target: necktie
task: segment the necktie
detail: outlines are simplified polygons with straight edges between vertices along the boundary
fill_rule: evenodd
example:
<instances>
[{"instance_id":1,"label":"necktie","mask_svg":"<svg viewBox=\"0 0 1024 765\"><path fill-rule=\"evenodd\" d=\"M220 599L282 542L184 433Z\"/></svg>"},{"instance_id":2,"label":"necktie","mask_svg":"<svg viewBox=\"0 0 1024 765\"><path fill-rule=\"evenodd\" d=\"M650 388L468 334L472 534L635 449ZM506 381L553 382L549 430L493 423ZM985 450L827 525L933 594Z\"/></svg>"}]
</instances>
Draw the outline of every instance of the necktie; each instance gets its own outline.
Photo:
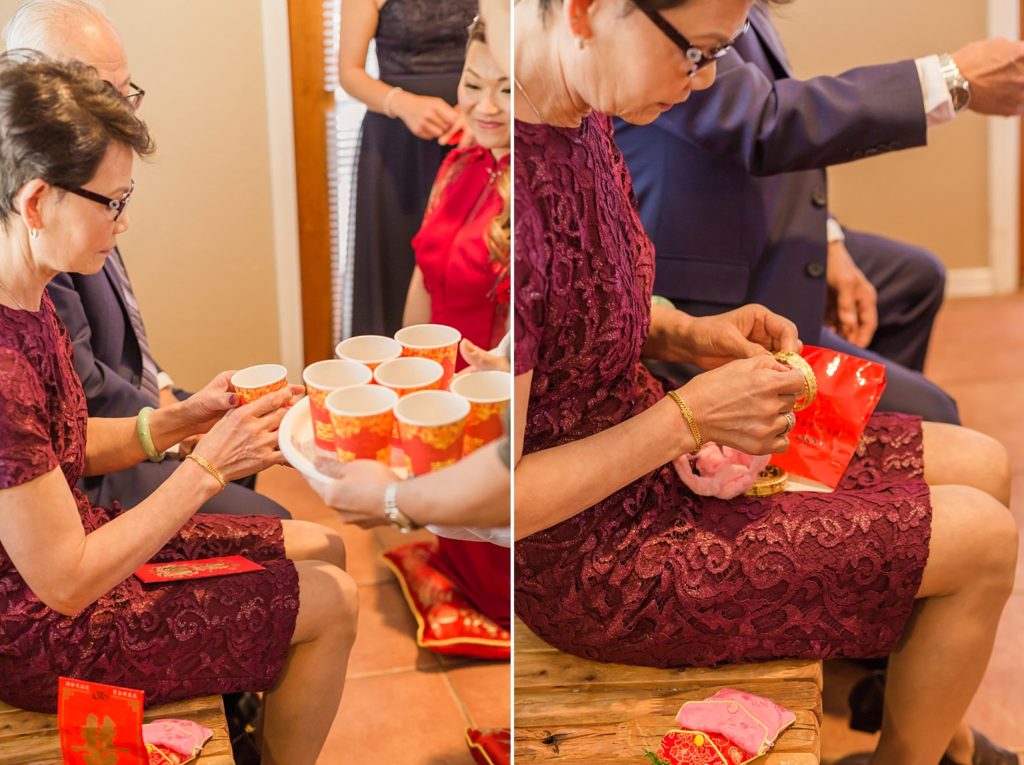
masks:
<instances>
[{"instance_id":1,"label":"necktie","mask_svg":"<svg viewBox=\"0 0 1024 765\"><path fill-rule=\"evenodd\" d=\"M142 393L148 397L155 407L159 405L159 389L157 379L157 368L151 352L141 315L124 264L116 247L111 253L108 258L121 289L131 325L136 337L139 346L142 362L142 369L139 387Z\"/></svg>"}]
</instances>

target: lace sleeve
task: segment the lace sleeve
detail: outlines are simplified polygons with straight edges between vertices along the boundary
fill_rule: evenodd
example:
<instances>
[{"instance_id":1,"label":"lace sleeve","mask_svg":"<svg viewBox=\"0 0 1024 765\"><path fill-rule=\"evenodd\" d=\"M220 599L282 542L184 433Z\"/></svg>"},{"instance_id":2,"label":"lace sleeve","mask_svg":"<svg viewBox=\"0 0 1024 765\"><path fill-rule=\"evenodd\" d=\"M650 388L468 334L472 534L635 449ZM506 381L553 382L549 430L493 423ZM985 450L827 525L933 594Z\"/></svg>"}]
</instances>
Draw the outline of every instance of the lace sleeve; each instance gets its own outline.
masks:
<instances>
[{"instance_id":1,"label":"lace sleeve","mask_svg":"<svg viewBox=\"0 0 1024 765\"><path fill-rule=\"evenodd\" d=\"M514 260L515 298L515 339L514 372L517 376L531 370L538 364L540 347L544 332L548 294L548 273L551 257L550 247L544 234L545 228L536 200L532 197L529 189L530 180L517 164L515 176L515 214L514 218L515 234Z\"/></svg>"},{"instance_id":2,"label":"lace sleeve","mask_svg":"<svg viewBox=\"0 0 1024 765\"><path fill-rule=\"evenodd\" d=\"M59 465L51 443L45 394L39 378L24 356L8 348L0 348L0 489L11 488L28 482L52 470Z\"/></svg>"}]
</instances>

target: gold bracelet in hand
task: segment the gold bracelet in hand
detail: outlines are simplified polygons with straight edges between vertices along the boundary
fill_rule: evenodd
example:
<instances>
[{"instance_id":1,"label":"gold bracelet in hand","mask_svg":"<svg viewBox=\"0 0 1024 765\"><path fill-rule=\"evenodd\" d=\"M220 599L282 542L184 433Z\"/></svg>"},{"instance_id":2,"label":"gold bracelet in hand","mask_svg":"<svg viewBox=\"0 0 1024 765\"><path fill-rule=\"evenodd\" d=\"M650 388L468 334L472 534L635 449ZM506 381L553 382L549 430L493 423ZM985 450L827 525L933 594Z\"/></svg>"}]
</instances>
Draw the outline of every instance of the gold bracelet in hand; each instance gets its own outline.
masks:
<instances>
[{"instance_id":1,"label":"gold bracelet in hand","mask_svg":"<svg viewBox=\"0 0 1024 765\"><path fill-rule=\"evenodd\" d=\"M701 448L703 444L703 439L698 426L694 415L692 411L679 394L674 390L670 390L667 395L675 401L682 415L689 427L695 442L694 448L689 454L696 454Z\"/></svg>"}]
</instances>

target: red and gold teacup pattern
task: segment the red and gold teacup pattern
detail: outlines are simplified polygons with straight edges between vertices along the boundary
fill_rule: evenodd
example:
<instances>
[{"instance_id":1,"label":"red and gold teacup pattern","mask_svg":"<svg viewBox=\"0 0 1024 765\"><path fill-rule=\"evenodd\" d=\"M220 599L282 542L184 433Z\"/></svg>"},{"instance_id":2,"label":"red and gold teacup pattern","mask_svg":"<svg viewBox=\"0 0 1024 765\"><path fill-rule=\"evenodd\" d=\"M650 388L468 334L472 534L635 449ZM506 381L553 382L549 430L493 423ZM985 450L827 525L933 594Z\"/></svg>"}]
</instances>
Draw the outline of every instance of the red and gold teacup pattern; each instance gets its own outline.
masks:
<instances>
[{"instance_id":1,"label":"red and gold teacup pattern","mask_svg":"<svg viewBox=\"0 0 1024 765\"><path fill-rule=\"evenodd\" d=\"M456 361L461 334L458 330L444 325L434 324L420 324L403 328L396 333L395 338L402 346L402 356L407 357L419 357L431 359L441 364L444 372L440 387L446 388L454 375Z\"/></svg>"},{"instance_id":2,"label":"red and gold teacup pattern","mask_svg":"<svg viewBox=\"0 0 1024 765\"><path fill-rule=\"evenodd\" d=\"M411 475L420 475L438 470L453 464L461 458L465 425L470 406L467 400L451 392L431 390L412 393L402 398L395 407L395 414L407 468Z\"/></svg>"},{"instance_id":3,"label":"red and gold teacup pattern","mask_svg":"<svg viewBox=\"0 0 1024 765\"><path fill-rule=\"evenodd\" d=\"M465 427L463 457L484 445L501 437L504 431L502 419L511 399L511 378L508 372L498 371L481 371L461 374L452 381L450 390L470 402L470 410Z\"/></svg>"},{"instance_id":4,"label":"red and gold teacup pattern","mask_svg":"<svg viewBox=\"0 0 1024 765\"><path fill-rule=\"evenodd\" d=\"M336 390L344 387L369 384L372 380L372 371L365 365L352 361L335 359L313 363L304 370L303 377L309 399L315 446L320 449L335 452L334 426L326 406L326 398Z\"/></svg>"},{"instance_id":5,"label":"red and gold teacup pattern","mask_svg":"<svg viewBox=\"0 0 1024 765\"><path fill-rule=\"evenodd\" d=\"M287 386L287 370L284 366L277 364L262 364L245 368L235 373L231 378L231 384L243 404L247 404L261 397L282 389Z\"/></svg>"},{"instance_id":6,"label":"red and gold teacup pattern","mask_svg":"<svg viewBox=\"0 0 1024 765\"><path fill-rule=\"evenodd\" d=\"M359 459L370 459L390 465L392 433L394 425L394 408L399 398L394 391L380 386L370 385L358 385L336 390L326 397L326 402L334 432L334 446L339 461L347 462Z\"/></svg>"}]
</instances>

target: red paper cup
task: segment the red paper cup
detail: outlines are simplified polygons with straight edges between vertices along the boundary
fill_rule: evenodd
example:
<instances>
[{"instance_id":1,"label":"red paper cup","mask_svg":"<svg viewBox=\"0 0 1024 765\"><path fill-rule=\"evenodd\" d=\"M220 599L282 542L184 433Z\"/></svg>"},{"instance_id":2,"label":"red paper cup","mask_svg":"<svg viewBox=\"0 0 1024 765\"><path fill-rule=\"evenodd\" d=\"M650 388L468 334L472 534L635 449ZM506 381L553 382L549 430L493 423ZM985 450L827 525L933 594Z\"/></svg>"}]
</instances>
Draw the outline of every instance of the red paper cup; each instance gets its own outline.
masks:
<instances>
[{"instance_id":1,"label":"red paper cup","mask_svg":"<svg viewBox=\"0 0 1024 765\"><path fill-rule=\"evenodd\" d=\"M335 359L317 362L306 367L303 373L303 378L309 399L315 447L334 453L335 448L333 424L326 406L326 398L336 390L346 387L369 384L372 380L372 371L365 365L352 361Z\"/></svg>"},{"instance_id":2,"label":"red paper cup","mask_svg":"<svg viewBox=\"0 0 1024 765\"><path fill-rule=\"evenodd\" d=\"M402 354L401 344L396 340L389 337L373 335L354 336L337 344L335 351L337 358L361 363L373 370L380 364L386 361L399 358Z\"/></svg>"},{"instance_id":3,"label":"red paper cup","mask_svg":"<svg viewBox=\"0 0 1024 765\"><path fill-rule=\"evenodd\" d=\"M336 390L326 397L326 404L333 425L335 450L339 461L346 462L358 459L371 459L390 465L391 439L394 420L393 409L399 397L394 391L380 386L368 385L358 385Z\"/></svg>"},{"instance_id":4,"label":"red paper cup","mask_svg":"<svg viewBox=\"0 0 1024 765\"><path fill-rule=\"evenodd\" d=\"M404 357L385 362L374 370L374 379L376 383L394 390L400 398L417 391L441 389L444 371L441 364L431 359L412 357ZM396 449L402 448L396 422L393 433L393 444Z\"/></svg>"},{"instance_id":5,"label":"red paper cup","mask_svg":"<svg viewBox=\"0 0 1024 765\"><path fill-rule=\"evenodd\" d=\"M278 364L262 364L245 368L235 373L231 378L230 382L243 404L249 403L261 397L282 389L287 386L287 368Z\"/></svg>"},{"instance_id":6,"label":"red paper cup","mask_svg":"<svg viewBox=\"0 0 1024 765\"><path fill-rule=\"evenodd\" d=\"M407 469L413 475L419 475L438 470L453 464L461 458L465 423L471 406L467 400L451 392L433 390L409 394L399 401L394 411L399 431Z\"/></svg>"},{"instance_id":7,"label":"red paper cup","mask_svg":"<svg viewBox=\"0 0 1024 765\"><path fill-rule=\"evenodd\" d=\"M502 417L509 404L511 397L511 374L503 371L480 371L460 375L453 379L450 390L470 402L470 409L465 428L463 455L468 454L486 444L499 438L504 432Z\"/></svg>"},{"instance_id":8,"label":"red paper cup","mask_svg":"<svg viewBox=\"0 0 1024 765\"><path fill-rule=\"evenodd\" d=\"M444 369L442 388L446 388L454 375L458 346L462 336L458 330L444 325L434 324L421 324L403 328L396 333L395 338L401 345L403 349L402 355L408 357L419 357L431 359L441 364Z\"/></svg>"}]
</instances>

